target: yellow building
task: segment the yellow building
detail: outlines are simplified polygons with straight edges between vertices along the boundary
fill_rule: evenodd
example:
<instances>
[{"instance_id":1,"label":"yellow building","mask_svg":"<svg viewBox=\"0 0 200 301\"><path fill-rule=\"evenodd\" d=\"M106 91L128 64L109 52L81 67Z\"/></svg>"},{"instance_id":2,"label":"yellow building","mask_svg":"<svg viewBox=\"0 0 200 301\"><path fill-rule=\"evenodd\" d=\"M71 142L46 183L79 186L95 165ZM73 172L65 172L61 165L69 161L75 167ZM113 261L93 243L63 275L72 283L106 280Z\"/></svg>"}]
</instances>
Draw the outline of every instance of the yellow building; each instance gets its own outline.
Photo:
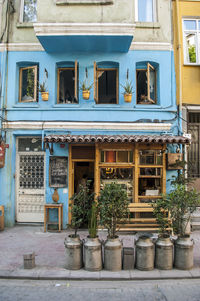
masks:
<instances>
[{"instance_id":1,"label":"yellow building","mask_svg":"<svg viewBox=\"0 0 200 301\"><path fill-rule=\"evenodd\" d=\"M180 122L182 126L183 132L192 134L192 141L191 145L188 149L188 171L190 176L196 178L195 185L200 191L200 1L194 0L173 0L173 13L174 35L174 42L175 64L176 74L177 92L177 103L179 107L178 113L182 115Z\"/></svg>"}]
</instances>

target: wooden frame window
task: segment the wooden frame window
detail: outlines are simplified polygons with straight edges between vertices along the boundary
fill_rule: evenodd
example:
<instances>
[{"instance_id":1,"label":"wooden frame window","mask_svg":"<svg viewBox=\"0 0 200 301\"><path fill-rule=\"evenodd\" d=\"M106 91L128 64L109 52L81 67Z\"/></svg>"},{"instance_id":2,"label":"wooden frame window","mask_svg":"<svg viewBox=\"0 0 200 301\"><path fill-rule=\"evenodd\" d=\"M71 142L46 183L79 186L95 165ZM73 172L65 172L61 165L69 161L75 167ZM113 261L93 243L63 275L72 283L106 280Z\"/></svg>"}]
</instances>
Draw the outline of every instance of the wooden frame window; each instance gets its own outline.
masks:
<instances>
[{"instance_id":1,"label":"wooden frame window","mask_svg":"<svg viewBox=\"0 0 200 301\"><path fill-rule=\"evenodd\" d=\"M20 16L19 21L22 23L32 23L37 21L37 0L21 0Z\"/></svg>"},{"instance_id":2,"label":"wooden frame window","mask_svg":"<svg viewBox=\"0 0 200 301\"><path fill-rule=\"evenodd\" d=\"M74 65L74 67L62 67L57 68L57 103L60 104L67 104L78 103L78 65L77 60Z\"/></svg>"},{"instance_id":3,"label":"wooden frame window","mask_svg":"<svg viewBox=\"0 0 200 301\"><path fill-rule=\"evenodd\" d=\"M98 68L98 67L95 62L94 65L94 81L95 85L94 90L94 98L97 104L118 104L118 92L119 88L118 73L118 68Z\"/></svg>"},{"instance_id":4,"label":"wooden frame window","mask_svg":"<svg viewBox=\"0 0 200 301\"><path fill-rule=\"evenodd\" d=\"M147 69L137 69L136 71L137 85L137 104L156 104L157 102L157 74L156 70L151 64L147 63Z\"/></svg>"},{"instance_id":5,"label":"wooden frame window","mask_svg":"<svg viewBox=\"0 0 200 301\"><path fill-rule=\"evenodd\" d=\"M37 87L38 75L38 66L30 66L28 67L21 67L19 70L19 102L36 102L38 99Z\"/></svg>"}]
</instances>

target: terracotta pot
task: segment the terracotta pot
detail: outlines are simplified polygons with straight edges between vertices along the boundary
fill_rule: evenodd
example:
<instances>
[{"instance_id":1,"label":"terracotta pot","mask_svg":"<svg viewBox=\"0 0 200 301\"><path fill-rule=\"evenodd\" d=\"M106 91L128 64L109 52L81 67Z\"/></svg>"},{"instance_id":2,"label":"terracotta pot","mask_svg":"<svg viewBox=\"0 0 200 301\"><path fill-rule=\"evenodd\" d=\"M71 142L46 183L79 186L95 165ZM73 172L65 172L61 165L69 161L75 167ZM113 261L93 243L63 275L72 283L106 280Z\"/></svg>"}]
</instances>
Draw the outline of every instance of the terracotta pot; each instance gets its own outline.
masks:
<instances>
[{"instance_id":1,"label":"terracotta pot","mask_svg":"<svg viewBox=\"0 0 200 301\"><path fill-rule=\"evenodd\" d=\"M124 101L130 103L132 99L132 94L124 94Z\"/></svg>"},{"instance_id":2,"label":"terracotta pot","mask_svg":"<svg viewBox=\"0 0 200 301\"><path fill-rule=\"evenodd\" d=\"M83 90L82 93L83 99L88 100L90 97L90 91L88 90Z\"/></svg>"},{"instance_id":3,"label":"terracotta pot","mask_svg":"<svg viewBox=\"0 0 200 301\"><path fill-rule=\"evenodd\" d=\"M59 200L59 195L57 189L54 189L54 192L52 196L52 200L57 203Z\"/></svg>"},{"instance_id":4,"label":"terracotta pot","mask_svg":"<svg viewBox=\"0 0 200 301\"><path fill-rule=\"evenodd\" d=\"M49 92L41 92L42 100L44 101L48 101L49 96Z\"/></svg>"}]
</instances>

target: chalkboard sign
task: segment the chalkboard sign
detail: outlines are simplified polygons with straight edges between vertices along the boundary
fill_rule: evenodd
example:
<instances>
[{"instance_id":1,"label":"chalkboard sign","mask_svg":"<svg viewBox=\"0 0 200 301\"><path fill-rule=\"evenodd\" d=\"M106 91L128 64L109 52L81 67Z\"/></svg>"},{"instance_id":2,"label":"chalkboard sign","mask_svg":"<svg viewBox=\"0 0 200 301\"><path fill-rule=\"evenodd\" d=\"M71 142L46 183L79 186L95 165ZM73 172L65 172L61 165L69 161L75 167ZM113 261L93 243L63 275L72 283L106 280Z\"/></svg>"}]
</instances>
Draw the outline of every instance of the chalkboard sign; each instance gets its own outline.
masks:
<instances>
[{"instance_id":1,"label":"chalkboard sign","mask_svg":"<svg viewBox=\"0 0 200 301\"><path fill-rule=\"evenodd\" d=\"M49 168L49 186L52 187L67 187L67 176L68 158L66 157L60 157L52 156L50 157Z\"/></svg>"}]
</instances>

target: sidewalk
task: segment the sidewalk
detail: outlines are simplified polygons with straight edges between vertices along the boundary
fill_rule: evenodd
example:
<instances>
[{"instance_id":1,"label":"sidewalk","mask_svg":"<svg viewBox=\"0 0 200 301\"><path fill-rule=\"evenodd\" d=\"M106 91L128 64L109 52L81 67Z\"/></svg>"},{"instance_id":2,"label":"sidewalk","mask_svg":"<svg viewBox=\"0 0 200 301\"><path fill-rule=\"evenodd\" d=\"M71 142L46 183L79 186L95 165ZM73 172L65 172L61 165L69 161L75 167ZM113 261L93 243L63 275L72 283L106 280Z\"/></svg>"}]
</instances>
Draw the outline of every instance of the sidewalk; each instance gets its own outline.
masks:
<instances>
[{"instance_id":1,"label":"sidewalk","mask_svg":"<svg viewBox=\"0 0 200 301\"><path fill-rule=\"evenodd\" d=\"M191 235L195 242L194 249L194 268L189 271L183 271L174 269L169 271L164 271L155 269L152 271L140 271L136 269L132 270L124 270L117 272L112 272L103 270L98 272L90 272L83 269L77 271L65 270L65 254L64 239L72 232L64 230L60 233L46 232L44 234L42 226L16 226L13 228L6 228L4 231L0 232L0 278L21 279L28 279L73 280L127 280L180 279L200 278L200 231L195 231ZM35 252L36 256L36 268L28 270L23 268L23 254ZM134 235L123 235L119 235L123 242L124 247L133 247L134 243ZM81 239L87 237L88 231L81 231L79 232ZM102 230L99 234L100 239L106 240L106 233Z\"/></svg>"}]
</instances>

